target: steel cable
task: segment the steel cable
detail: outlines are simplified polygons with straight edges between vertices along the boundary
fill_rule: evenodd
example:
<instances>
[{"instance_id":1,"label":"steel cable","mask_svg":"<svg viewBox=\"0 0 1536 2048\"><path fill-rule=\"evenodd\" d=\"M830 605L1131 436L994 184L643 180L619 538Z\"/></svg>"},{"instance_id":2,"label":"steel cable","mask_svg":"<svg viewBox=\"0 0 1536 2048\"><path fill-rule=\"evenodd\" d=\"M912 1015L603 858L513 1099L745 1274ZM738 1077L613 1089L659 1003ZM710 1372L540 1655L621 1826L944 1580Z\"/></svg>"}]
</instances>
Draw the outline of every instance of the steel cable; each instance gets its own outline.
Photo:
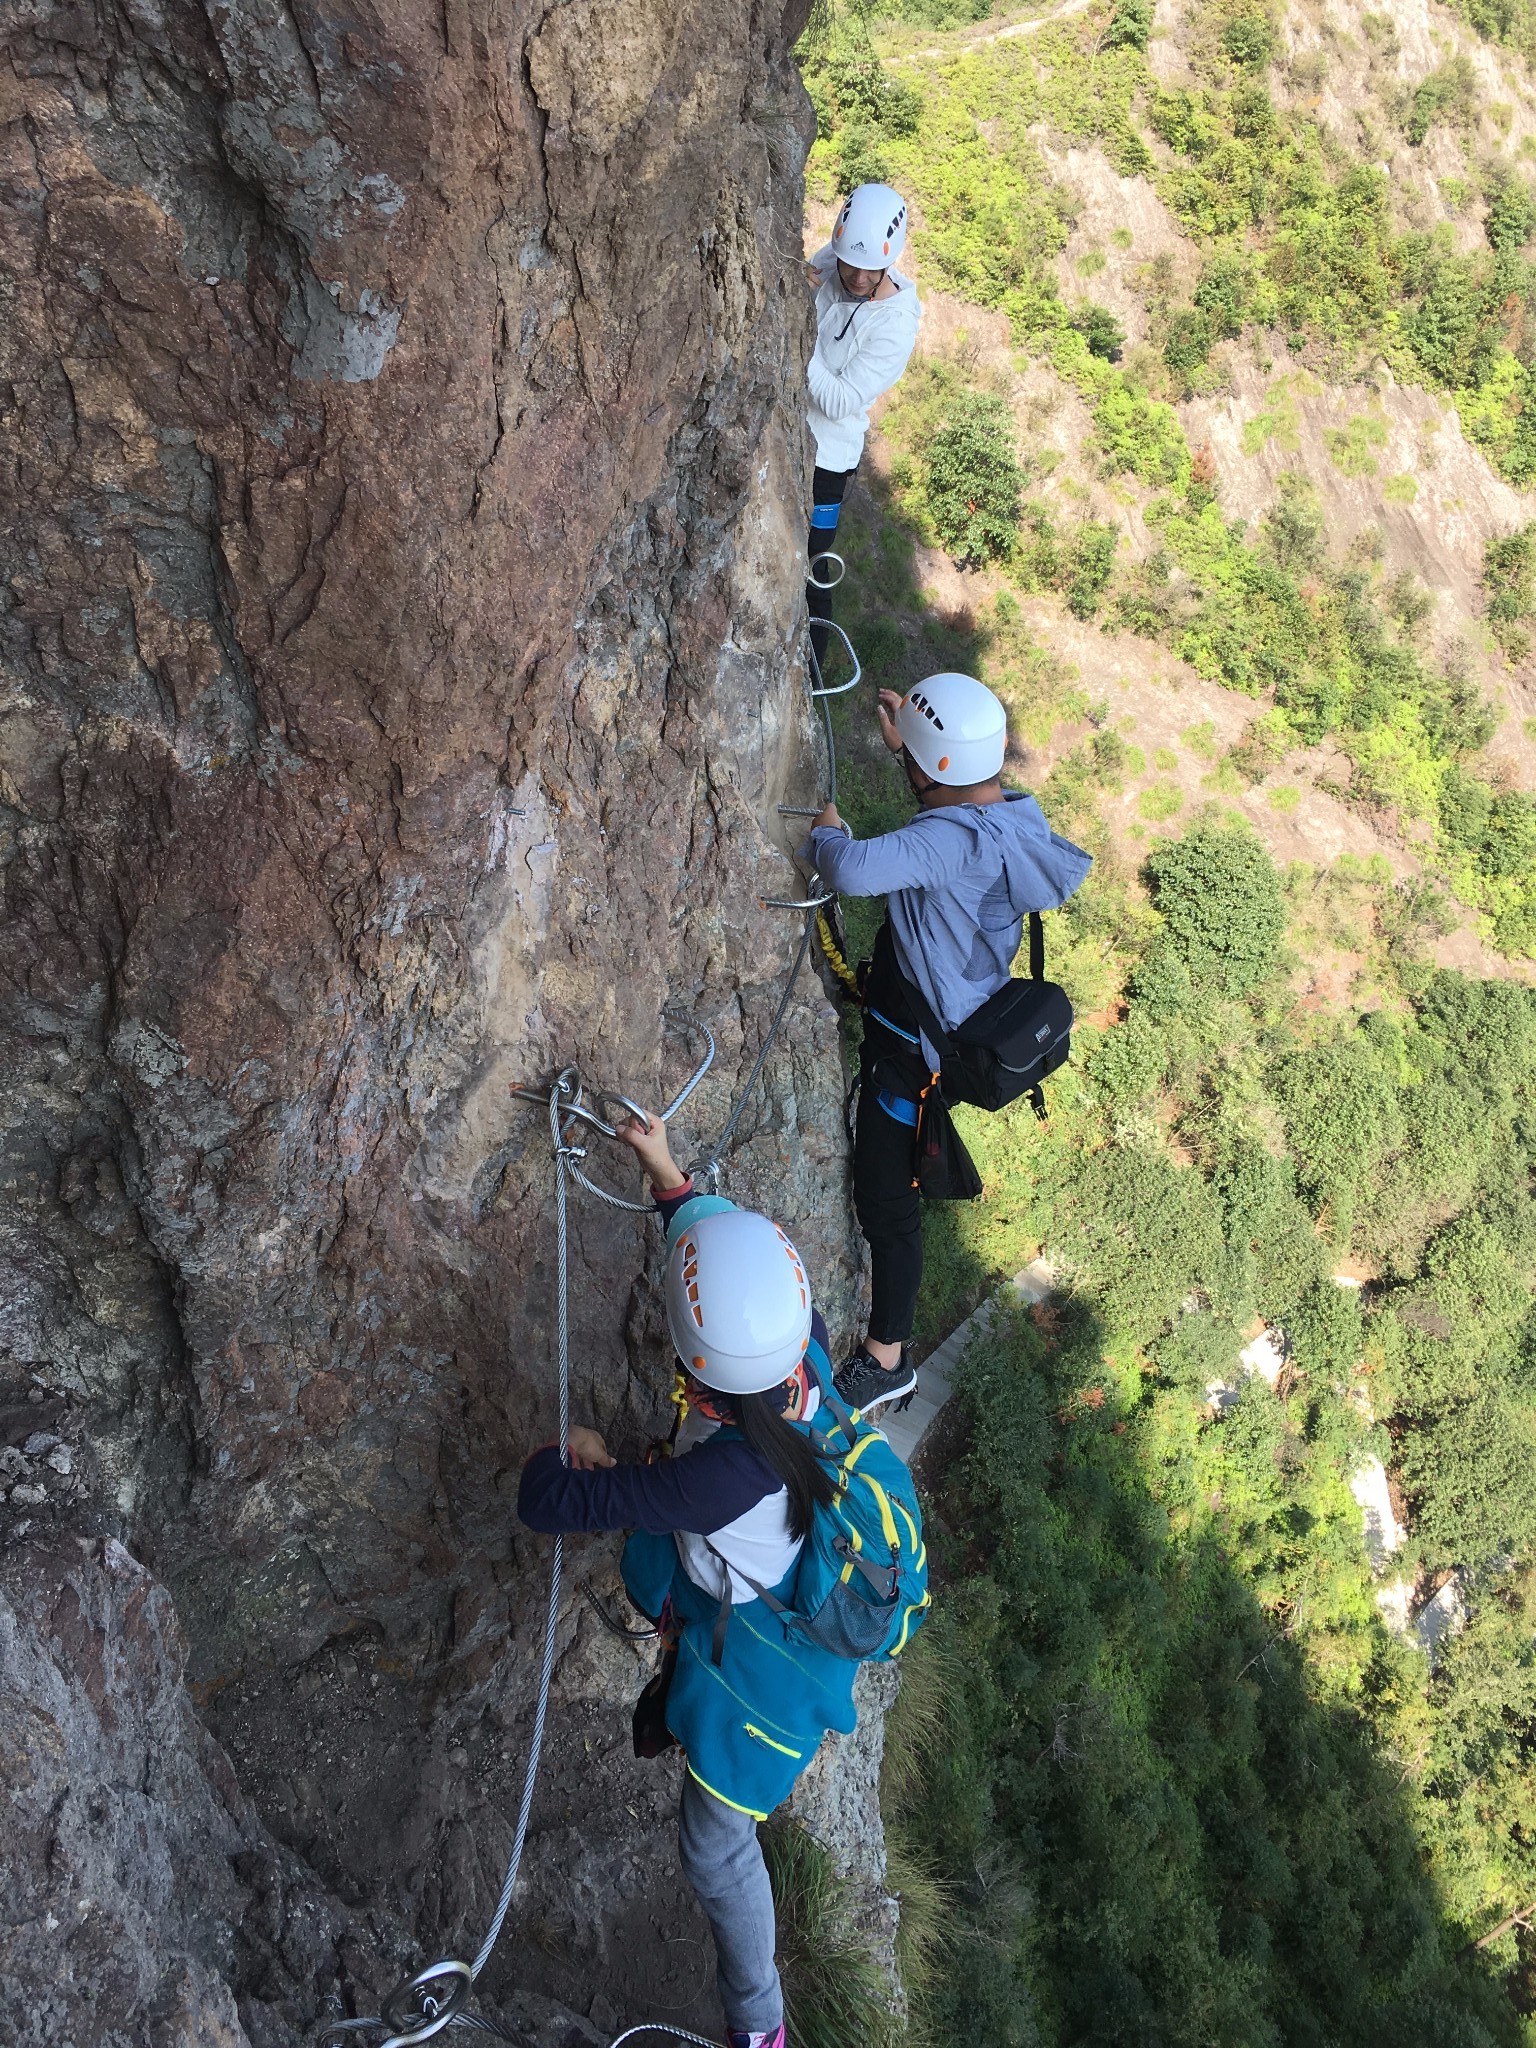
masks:
<instances>
[{"instance_id":1,"label":"steel cable","mask_svg":"<svg viewBox=\"0 0 1536 2048\"><path fill-rule=\"evenodd\" d=\"M554 1659L563 1565L563 1536L555 1535L537 1701L528 1760L514 1839L495 1913L471 1967L471 1979L477 1979L497 1943L519 1875L540 1764ZM572 1092L575 1068L566 1068L558 1078L550 1096L549 1114L556 1169L557 1325L559 1445L562 1464L569 1466L569 1304L567 1185L569 1150L559 1106L561 1097Z\"/></svg>"},{"instance_id":2,"label":"steel cable","mask_svg":"<svg viewBox=\"0 0 1536 2048\"><path fill-rule=\"evenodd\" d=\"M809 908L799 947L780 1001L752 1068L726 1124L708 1159L695 1170L695 1176L716 1176L745 1108L783 1024L795 986L809 950L820 902Z\"/></svg>"}]
</instances>

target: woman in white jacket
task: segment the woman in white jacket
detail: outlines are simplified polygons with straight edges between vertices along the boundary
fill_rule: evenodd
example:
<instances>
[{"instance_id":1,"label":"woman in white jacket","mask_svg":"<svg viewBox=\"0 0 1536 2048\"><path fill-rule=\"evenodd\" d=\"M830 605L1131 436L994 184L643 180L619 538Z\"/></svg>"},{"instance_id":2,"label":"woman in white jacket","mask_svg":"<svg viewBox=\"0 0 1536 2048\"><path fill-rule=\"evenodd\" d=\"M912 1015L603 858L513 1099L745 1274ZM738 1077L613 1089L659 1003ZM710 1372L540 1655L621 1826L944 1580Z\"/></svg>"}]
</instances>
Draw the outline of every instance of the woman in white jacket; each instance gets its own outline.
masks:
<instances>
[{"instance_id":1,"label":"woman in white jacket","mask_svg":"<svg viewBox=\"0 0 1536 2048\"><path fill-rule=\"evenodd\" d=\"M808 369L809 423L816 450L808 556L812 564L807 592L812 644L819 664L825 659L830 601L815 564L834 542L844 493L861 457L872 402L900 380L915 344L922 309L912 282L894 267L905 245L908 208L898 194L883 183L858 186L843 204L829 242L807 266L816 288L817 339Z\"/></svg>"}]
</instances>

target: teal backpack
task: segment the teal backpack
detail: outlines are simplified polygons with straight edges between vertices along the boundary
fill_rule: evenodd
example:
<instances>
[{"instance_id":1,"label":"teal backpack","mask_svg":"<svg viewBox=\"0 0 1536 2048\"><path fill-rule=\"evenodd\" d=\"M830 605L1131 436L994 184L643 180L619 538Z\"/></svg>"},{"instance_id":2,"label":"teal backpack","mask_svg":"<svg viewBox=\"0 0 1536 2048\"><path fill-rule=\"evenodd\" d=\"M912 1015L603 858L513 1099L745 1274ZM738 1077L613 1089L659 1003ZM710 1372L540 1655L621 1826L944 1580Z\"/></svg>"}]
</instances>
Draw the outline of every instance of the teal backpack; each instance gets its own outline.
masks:
<instances>
[{"instance_id":1,"label":"teal backpack","mask_svg":"<svg viewBox=\"0 0 1536 2048\"><path fill-rule=\"evenodd\" d=\"M830 1468L836 1490L831 1504L817 1507L799 1559L789 1600L747 1579L790 1636L846 1659L884 1661L897 1657L921 1624L930 1601L920 1509L910 1471L879 1429L847 1409L833 1389L813 1343L806 1354L820 1385L822 1411L831 1413L834 1428L824 1432L814 1422L801 1425L820 1461ZM720 1665L731 1605L729 1572L714 1635L713 1661Z\"/></svg>"}]
</instances>

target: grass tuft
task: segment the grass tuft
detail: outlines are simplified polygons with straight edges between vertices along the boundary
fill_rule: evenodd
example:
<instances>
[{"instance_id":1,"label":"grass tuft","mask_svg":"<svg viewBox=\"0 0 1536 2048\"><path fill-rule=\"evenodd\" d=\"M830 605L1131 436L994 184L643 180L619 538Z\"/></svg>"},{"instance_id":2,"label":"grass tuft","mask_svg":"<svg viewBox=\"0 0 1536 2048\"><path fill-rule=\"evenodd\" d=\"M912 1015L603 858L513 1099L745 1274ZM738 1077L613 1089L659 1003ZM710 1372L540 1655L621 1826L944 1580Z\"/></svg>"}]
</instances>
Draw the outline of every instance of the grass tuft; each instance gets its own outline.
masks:
<instances>
[{"instance_id":1,"label":"grass tuft","mask_svg":"<svg viewBox=\"0 0 1536 2048\"><path fill-rule=\"evenodd\" d=\"M788 2038L792 2048L895 2048L903 2039L903 2024L890 2008L888 1981L870 1952L867 1936L858 1925L847 1883L837 1874L828 1851L800 1826L785 1821L764 1828L761 1837L775 1900L779 1946L778 1962L784 1990Z\"/></svg>"}]
</instances>

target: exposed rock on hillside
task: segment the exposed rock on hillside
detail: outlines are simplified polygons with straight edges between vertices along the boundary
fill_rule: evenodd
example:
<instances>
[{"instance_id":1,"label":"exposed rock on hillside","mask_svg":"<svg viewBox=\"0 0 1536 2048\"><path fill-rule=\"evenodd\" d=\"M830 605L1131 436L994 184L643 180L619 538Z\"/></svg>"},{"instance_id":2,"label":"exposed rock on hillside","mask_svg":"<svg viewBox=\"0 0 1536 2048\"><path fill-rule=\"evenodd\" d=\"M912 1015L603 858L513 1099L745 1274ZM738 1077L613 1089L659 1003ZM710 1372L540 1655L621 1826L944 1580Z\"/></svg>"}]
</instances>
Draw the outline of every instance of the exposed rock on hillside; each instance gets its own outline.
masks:
<instances>
[{"instance_id":1,"label":"exposed rock on hillside","mask_svg":"<svg viewBox=\"0 0 1536 2048\"><path fill-rule=\"evenodd\" d=\"M521 1755L544 1547L511 1535L508 1471L553 1422L553 1256L547 1131L505 1088L574 1060L590 1078L657 1101L688 1068L659 1018L669 998L713 1023L721 1057L682 1121L685 1149L718 1130L786 972L795 927L756 898L795 892L773 805L816 781L796 647L805 444L798 404L806 313L796 260L806 110L777 1L355 8L178 0L86 10L38 1L5 32L4 398L10 425L0 794L5 864L6 1376L68 1393L102 1479L92 1525L125 1535L173 1590L200 1699L280 1840L302 1851L355 1911L387 1894L430 1941L461 1937L494 1896L496 1851L464 1844L504 1785L442 1761L454 1734ZM852 1311L834 1020L809 977L746 1125L731 1188L770 1201L797 1232L836 1322ZM666 1394L645 1224L585 1204L573 1217L575 1404L630 1447L652 1428ZM242 1956L179 1933L178 1908L143 1925L198 1972L206 2011L232 2031ZM231 1921L216 1865L240 1831L215 1813L180 1873L204 1920ZM12 1559L22 1642L61 1595L57 1559Z\"/></svg>"}]
</instances>

